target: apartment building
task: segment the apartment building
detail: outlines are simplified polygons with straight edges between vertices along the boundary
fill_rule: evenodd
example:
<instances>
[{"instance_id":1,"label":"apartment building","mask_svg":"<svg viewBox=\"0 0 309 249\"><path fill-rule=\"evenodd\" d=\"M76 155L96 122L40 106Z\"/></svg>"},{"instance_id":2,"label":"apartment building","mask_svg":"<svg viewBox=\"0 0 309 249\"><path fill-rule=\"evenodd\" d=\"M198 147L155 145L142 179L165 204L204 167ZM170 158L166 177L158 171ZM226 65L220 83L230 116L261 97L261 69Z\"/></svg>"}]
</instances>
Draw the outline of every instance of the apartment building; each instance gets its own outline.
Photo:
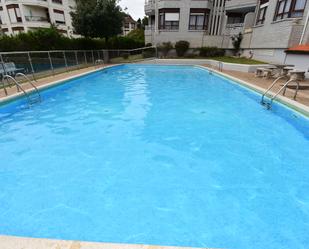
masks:
<instances>
[{"instance_id":1,"label":"apartment building","mask_svg":"<svg viewBox=\"0 0 309 249\"><path fill-rule=\"evenodd\" d=\"M180 40L186 40L190 43L192 47L198 47L210 45L217 46L221 46L220 42L222 42L221 35L225 18L224 9L225 0L174 0L146 0L145 7L145 12L149 19L149 25L145 31L145 37L146 43L156 44L169 41L174 43Z\"/></svg>"},{"instance_id":2,"label":"apartment building","mask_svg":"<svg viewBox=\"0 0 309 249\"><path fill-rule=\"evenodd\" d=\"M261 0L257 1L241 0L232 0L226 2L226 14L228 19L224 35L228 34L228 28L232 32L242 32L244 37L241 46L245 54L252 53L254 58L267 61L278 62L284 62L286 59L286 55L285 50L300 44L309 44L309 29L308 25L309 11L309 1L305 0ZM239 18L240 22L229 25L229 18ZM226 42L224 45L225 48L232 48L231 43L227 41L228 36L224 38ZM247 10L250 6L251 10ZM307 66L309 67L309 61Z\"/></svg>"},{"instance_id":3,"label":"apartment building","mask_svg":"<svg viewBox=\"0 0 309 249\"><path fill-rule=\"evenodd\" d=\"M130 15L126 15L124 19L122 30L123 30L123 34L121 35L125 36L129 33L137 28L137 23Z\"/></svg>"},{"instance_id":4,"label":"apartment building","mask_svg":"<svg viewBox=\"0 0 309 249\"><path fill-rule=\"evenodd\" d=\"M0 25L3 33L9 35L13 34L17 34L21 32L25 32L33 30L40 28L48 28L51 24L55 24L58 30L69 37L73 35L72 21L71 20L70 12L75 5L75 0L0 0Z\"/></svg>"},{"instance_id":5,"label":"apartment building","mask_svg":"<svg viewBox=\"0 0 309 249\"><path fill-rule=\"evenodd\" d=\"M267 61L278 62L284 62L286 58L285 50L296 45L309 43L309 26L308 22L309 14L309 0L146 0L145 7L145 13L150 17L150 25L146 29L145 36L146 42L156 44L168 41L175 42L179 40L185 40L189 41L192 47L211 46L215 46L227 49L233 49L231 36L241 33L243 34L243 40L241 45L244 54L253 54L254 58Z\"/></svg>"}]
</instances>

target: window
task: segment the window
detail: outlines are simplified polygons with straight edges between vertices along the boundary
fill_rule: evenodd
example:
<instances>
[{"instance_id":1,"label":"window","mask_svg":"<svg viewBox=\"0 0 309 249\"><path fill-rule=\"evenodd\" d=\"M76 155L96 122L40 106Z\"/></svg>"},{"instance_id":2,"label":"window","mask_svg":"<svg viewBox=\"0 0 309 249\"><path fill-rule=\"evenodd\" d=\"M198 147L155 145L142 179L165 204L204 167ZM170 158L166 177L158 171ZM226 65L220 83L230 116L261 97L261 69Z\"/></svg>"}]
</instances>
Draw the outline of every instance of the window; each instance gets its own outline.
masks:
<instances>
[{"instance_id":1,"label":"window","mask_svg":"<svg viewBox=\"0 0 309 249\"><path fill-rule=\"evenodd\" d=\"M260 0L260 3L257 17L256 24L257 25L264 24L266 14L269 3L269 1L267 0Z\"/></svg>"},{"instance_id":2,"label":"window","mask_svg":"<svg viewBox=\"0 0 309 249\"><path fill-rule=\"evenodd\" d=\"M17 4L10 4L12 5L7 5L8 12L11 23L23 22L22 21L21 14L20 12L19 5Z\"/></svg>"},{"instance_id":3,"label":"window","mask_svg":"<svg viewBox=\"0 0 309 249\"><path fill-rule=\"evenodd\" d=\"M63 11L54 9L53 12L54 12L55 22L58 24L65 24L65 18L64 13Z\"/></svg>"},{"instance_id":4,"label":"window","mask_svg":"<svg viewBox=\"0 0 309 249\"><path fill-rule=\"evenodd\" d=\"M283 19L288 18L302 17L303 15L306 3L306 0L278 0L275 14L274 19L275 20L279 20Z\"/></svg>"},{"instance_id":5,"label":"window","mask_svg":"<svg viewBox=\"0 0 309 249\"><path fill-rule=\"evenodd\" d=\"M190 9L189 28L189 30L206 30L208 25L209 10L207 9Z\"/></svg>"},{"instance_id":6,"label":"window","mask_svg":"<svg viewBox=\"0 0 309 249\"><path fill-rule=\"evenodd\" d=\"M160 9L159 12L159 29L162 30L178 30L179 28L179 9Z\"/></svg>"}]
</instances>

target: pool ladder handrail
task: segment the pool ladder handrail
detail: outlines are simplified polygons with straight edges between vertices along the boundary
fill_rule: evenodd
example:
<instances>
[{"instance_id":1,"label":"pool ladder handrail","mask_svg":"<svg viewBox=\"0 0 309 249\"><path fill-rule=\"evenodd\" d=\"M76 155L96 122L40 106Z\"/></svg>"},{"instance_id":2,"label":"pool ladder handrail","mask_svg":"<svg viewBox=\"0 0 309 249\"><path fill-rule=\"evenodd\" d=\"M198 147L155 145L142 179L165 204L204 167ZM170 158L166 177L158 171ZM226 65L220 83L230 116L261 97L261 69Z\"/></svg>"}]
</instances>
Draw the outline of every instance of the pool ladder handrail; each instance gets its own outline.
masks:
<instances>
[{"instance_id":1,"label":"pool ladder handrail","mask_svg":"<svg viewBox=\"0 0 309 249\"><path fill-rule=\"evenodd\" d=\"M296 87L295 92L293 98L295 101L296 99L296 97L299 90L299 82L295 79L290 79L283 85L275 95L270 98L270 102L268 104L267 102L267 109L271 109L273 102L282 91L283 91L283 96L285 96L287 86L291 83L294 82L296 83ZM265 93L262 98L261 104L262 103L264 106L266 103L264 101L264 99ZM282 76L278 78L275 83L279 80L279 78L285 77L283 76Z\"/></svg>"},{"instance_id":2,"label":"pool ladder handrail","mask_svg":"<svg viewBox=\"0 0 309 249\"><path fill-rule=\"evenodd\" d=\"M33 82L29 83L37 90L35 90L39 97L40 98L35 99L32 99L29 94L21 85L15 78L10 75L4 75L3 78L2 84L6 95L8 95L7 92L4 82L5 79L10 80L12 80L16 86L17 90L17 92L20 92L20 90L22 91L27 100L28 106L29 107L33 104L37 102L39 102L41 101L41 97L39 93L37 88L31 83ZM11 84L9 84L9 87L11 87ZM37 100L39 99L39 101Z\"/></svg>"},{"instance_id":3,"label":"pool ladder handrail","mask_svg":"<svg viewBox=\"0 0 309 249\"><path fill-rule=\"evenodd\" d=\"M279 80L285 78L285 76L281 76L279 77L273 81L273 82L267 89L263 94L261 100L261 104L263 105L265 104L264 99L267 94L276 84Z\"/></svg>"},{"instance_id":4,"label":"pool ladder handrail","mask_svg":"<svg viewBox=\"0 0 309 249\"><path fill-rule=\"evenodd\" d=\"M18 73L15 75L15 79L17 76L20 76L26 79L27 81L32 87L38 96L38 99L40 103L42 99L41 96L41 95L38 89L32 82L29 77L22 73Z\"/></svg>"}]
</instances>

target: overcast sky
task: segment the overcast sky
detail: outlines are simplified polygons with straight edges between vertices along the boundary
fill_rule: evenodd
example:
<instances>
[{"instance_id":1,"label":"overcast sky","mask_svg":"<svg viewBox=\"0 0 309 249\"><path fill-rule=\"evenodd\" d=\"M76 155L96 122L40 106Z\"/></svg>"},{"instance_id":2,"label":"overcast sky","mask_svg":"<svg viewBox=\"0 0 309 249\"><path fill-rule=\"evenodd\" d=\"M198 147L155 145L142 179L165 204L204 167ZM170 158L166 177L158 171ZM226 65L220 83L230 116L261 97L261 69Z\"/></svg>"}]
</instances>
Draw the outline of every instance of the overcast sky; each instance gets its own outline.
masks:
<instances>
[{"instance_id":1,"label":"overcast sky","mask_svg":"<svg viewBox=\"0 0 309 249\"><path fill-rule=\"evenodd\" d=\"M123 9L126 7L128 8L127 12L136 20L139 18L143 18L145 16L144 9L144 4L145 0L122 0L120 1L120 5Z\"/></svg>"}]
</instances>

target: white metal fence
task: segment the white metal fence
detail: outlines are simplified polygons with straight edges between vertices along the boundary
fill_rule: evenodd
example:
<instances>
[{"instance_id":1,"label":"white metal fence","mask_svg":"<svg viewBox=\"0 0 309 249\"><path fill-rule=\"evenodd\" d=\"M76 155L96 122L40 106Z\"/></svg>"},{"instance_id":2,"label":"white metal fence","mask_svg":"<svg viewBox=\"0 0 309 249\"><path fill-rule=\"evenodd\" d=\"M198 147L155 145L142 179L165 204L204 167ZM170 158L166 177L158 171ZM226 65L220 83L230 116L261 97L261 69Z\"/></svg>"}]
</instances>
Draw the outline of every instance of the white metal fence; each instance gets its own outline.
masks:
<instances>
[{"instance_id":1,"label":"white metal fence","mask_svg":"<svg viewBox=\"0 0 309 249\"><path fill-rule=\"evenodd\" d=\"M0 52L0 80L3 80L3 75L9 75L14 76L19 72L32 76L35 79L39 77L43 77L57 74L69 71L97 65L107 64L130 63L156 57L157 55L156 47L146 47L144 48L125 50L69 50L47 51L34 51L12 52Z\"/></svg>"}]
</instances>

